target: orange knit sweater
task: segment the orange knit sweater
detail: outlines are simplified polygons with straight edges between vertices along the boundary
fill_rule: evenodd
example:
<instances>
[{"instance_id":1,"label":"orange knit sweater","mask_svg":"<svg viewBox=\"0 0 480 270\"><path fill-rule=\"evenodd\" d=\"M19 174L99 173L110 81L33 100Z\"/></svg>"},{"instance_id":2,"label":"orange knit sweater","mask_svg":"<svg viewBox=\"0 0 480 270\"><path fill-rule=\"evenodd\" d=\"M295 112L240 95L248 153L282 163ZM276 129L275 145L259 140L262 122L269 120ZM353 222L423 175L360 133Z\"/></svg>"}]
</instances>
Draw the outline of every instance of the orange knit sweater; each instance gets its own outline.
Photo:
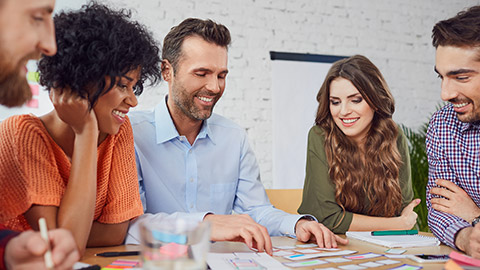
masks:
<instances>
[{"instance_id":1,"label":"orange knit sweater","mask_svg":"<svg viewBox=\"0 0 480 270\"><path fill-rule=\"evenodd\" d=\"M21 231L31 229L23 215L33 204L40 205L59 206L69 178L71 162L62 149L53 141L40 119L32 115L19 115L11 117L0 123L0 223L4 223L9 228ZM116 135L110 135L98 146L97 173L97 189L94 220L103 223L120 223L138 216L143 213L139 192L135 160L133 133L128 118Z\"/></svg>"}]
</instances>

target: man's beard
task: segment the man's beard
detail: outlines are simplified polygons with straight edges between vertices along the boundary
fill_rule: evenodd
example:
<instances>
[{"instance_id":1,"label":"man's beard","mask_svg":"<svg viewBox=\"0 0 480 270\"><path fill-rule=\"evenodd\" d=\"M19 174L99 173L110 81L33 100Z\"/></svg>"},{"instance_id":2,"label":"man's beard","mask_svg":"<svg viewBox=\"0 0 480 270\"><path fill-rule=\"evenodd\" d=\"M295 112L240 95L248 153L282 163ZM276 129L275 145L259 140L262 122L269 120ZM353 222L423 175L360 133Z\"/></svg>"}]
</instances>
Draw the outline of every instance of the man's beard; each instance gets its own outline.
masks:
<instances>
[{"instance_id":1,"label":"man's beard","mask_svg":"<svg viewBox=\"0 0 480 270\"><path fill-rule=\"evenodd\" d=\"M32 95L30 87L27 81L26 77L20 75L20 71L25 63L30 59L38 59L38 53L36 52L28 55L21 59L17 65L12 69L8 62L6 62L8 58L0 53L0 98L0 104L9 107L20 106L32 98Z\"/></svg>"},{"instance_id":2,"label":"man's beard","mask_svg":"<svg viewBox=\"0 0 480 270\"><path fill-rule=\"evenodd\" d=\"M211 96L214 96L215 101L214 102L210 109L206 110L201 109L196 107L194 103L194 99L193 95L189 95L186 89L181 85L178 84L172 92L172 98L177 106L186 116L193 120L204 120L208 119L211 115L214 107L219 98L218 95L214 95L210 93L207 93ZM196 93L201 95L201 92Z\"/></svg>"}]
</instances>

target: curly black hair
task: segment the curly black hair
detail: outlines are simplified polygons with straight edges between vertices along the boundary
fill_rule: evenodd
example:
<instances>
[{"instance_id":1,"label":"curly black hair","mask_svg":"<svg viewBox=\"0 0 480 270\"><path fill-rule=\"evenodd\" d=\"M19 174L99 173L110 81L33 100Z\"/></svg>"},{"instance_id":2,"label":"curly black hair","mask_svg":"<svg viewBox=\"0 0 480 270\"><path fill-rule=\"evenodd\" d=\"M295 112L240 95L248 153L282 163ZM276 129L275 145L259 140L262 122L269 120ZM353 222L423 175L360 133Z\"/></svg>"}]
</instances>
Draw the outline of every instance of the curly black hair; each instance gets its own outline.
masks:
<instances>
[{"instance_id":1,"label":"curly black hair","mask_svg":"<svg viewBox=\"0 0 480 270\"><path fill-rule=\"evenodd\" d=\"M57 53L53 56L43 56L38 65L40 76L40 84L48 88L58 88L62 89L69 88L80 96L89 100L90 108L94 106L99 97L111 90L125 74L140 67L141 68L140 79L133 90L137 96L143 92L143 84L148 80L150 85L154 85L161 81L160 54L159 47L149 31L142 25L135 21L131 21L131 11L123 9L118 11L112 10L106 6L92 1L79 10L59 13L54 18L57 46ZM111 78L110 85L106 85L106 77Z\"/></svg>"}]
</instances>

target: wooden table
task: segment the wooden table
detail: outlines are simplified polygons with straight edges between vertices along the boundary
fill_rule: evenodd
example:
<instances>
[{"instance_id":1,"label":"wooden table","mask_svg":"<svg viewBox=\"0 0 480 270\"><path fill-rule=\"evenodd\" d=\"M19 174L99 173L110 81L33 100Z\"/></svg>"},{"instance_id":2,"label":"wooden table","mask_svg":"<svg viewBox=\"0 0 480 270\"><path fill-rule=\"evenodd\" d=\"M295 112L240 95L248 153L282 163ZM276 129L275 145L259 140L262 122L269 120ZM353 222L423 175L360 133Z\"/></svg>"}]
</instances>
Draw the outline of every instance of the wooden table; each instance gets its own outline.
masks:
<instances>
[{"instance_id":1,"label":"wooden table","mask_svg":"<svg viewBox=\"0 0 480 270\"><path fill-rule=\"evenodd\" d=\"M105 266L119 259L135 259L140 260L139 256L113 257L106 258L102 257L96 257L95 254L98 253L112 251L136 251L140 250L140 246L134 245L124 245L124 246L93 248L88 248L84 256L82 257L81 262L92 264L97 264L101 266ZM340 248L345 249L358 251L358 254L370 252L381 254L385 254L387 248L380 246L353 239L349 239L349 244L345 246L340 246ZM250 251L245 244L236 242L217 242L211 245L211 252L220 253L243 252L248 252ZM406 254L449 254L453 249L444 245L439 246L416 248L408 248ZM443 269L443 263L428 263L420 264L408 259L392 259L402 262L398 264L368 269L387 269L404 264L417 265L421 266L425 269ZM320 265L312 267L296 268L294 269L313 269L322 267L332 267L351 264L357 264L370 261L374 261L388 259L385 257L379 257L370 259L349 261L351 262L334 264L334 263ZM291 238L283 237L272 237L273 246L289 246L301 243ZM279 257L273 257L282 262L288 262L289 260ZM425 234L430 236L432 234Z\"/></svg>"}]
</instances>

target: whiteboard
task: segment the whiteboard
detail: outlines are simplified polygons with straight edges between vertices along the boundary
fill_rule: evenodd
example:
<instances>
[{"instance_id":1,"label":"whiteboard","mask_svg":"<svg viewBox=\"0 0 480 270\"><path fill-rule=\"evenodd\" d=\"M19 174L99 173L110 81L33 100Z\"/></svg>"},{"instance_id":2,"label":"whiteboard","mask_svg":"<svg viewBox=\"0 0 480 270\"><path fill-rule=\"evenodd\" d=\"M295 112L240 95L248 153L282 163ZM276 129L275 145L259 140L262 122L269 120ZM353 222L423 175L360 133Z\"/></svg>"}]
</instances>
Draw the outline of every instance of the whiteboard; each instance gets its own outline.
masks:
<instances>
[{"instance_id":1,"label":"whiteboard","mask_svg":"<svg viewBox=\"0 0 480 270\"><path fill-rule=\"evenodd\" d=\"M345 57L339 56L307 54L270 52L272 63L272 93L273 151L272 171L273 179L273 189L296 189L303 188L305 172L307 141L308 132L314 124L318 104L316 96L332 63Z\"/></svg>"}]
</instances>

